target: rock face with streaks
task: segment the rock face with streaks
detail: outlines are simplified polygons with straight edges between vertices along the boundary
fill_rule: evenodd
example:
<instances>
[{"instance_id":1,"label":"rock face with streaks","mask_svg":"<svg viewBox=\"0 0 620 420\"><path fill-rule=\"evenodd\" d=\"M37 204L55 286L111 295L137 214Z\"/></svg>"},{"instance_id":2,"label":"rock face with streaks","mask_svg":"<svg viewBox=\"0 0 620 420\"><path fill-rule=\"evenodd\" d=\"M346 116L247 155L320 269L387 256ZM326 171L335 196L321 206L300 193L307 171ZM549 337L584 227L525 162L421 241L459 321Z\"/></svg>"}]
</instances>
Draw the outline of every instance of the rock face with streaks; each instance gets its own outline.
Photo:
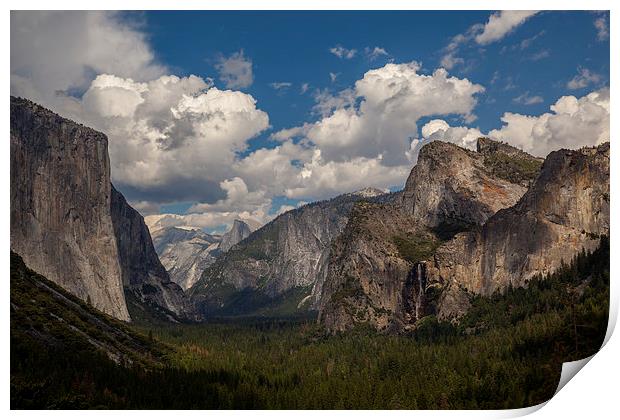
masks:
<instances>
[{"instance_id":1,"label":"rock face with streaks","mask_svg":"<svg viewBox=\"0 0 620 420\"><path fill-rule=\"evenodd\" d=\"M517 149L486 139L481 139L478 143L478 152L467 150L450 143L435 141L423 147L420 152L416 166L413 168L403 191L401 204L403 211L425 226L452 231L456 231L484 223L492 215L500 209L513 205L526 191L527 185L536 175L542 161L523 152L519 157L512 158L518 167L531 168L527 174L505 167L505 174L496 169L494 163L511 160L511 156L505 152L504 148L511 152Z\"/></svg>"},{"instance_id":2,"label":"rock face with streaks","mask_svg":"<svg viewBox=\"0 0 620 420\"><path fill-rule=\"evenodd\" d=\"M463 299L464 291L487 295L510 285L523 287L533 275L550 273L558 268L562 261L569 262L581 249L592 250L598 246L600 235L609 235L610 211L610 201L609 142L596 147L590 147L577 150L560 150L552 153L546 158L540 174L532 186L516 205L498 212L480 228L457 235L454 239L439 247L428 270L428 281L440 284L448 291L440 300L439 317L446 319L455 319L465 311L463 307L452 303Z\"/></svg>"},{"instance_id":3,"label":"rock face with streaks","mask_svg":"<svg viewBox=\"0 0 620 420\"><path fill-rule=\"evenodd\" d=\"M22 257L28 266L83 300L89 301L97 308L121 320L129 320L125 291L137 297L138 301L161 307L180 318L190 316L193 312L180 287L170 281L154 250L149 233L140 214L130 207L122 195L110 184L110 166L105 135L59 116L44 108L24 99L11 97L11 249Z\"/></svg>"},{"instance_id":4,"label":"rock face with streaks","mask_svg":"<svg viewBox=\"0 0 620 420\"><path fill-rule=\"evenodd\" d=\"M359 324L368 324L381 331L400 331L413 327L417 321L427 315L437 313L450 306L467 308L468 303L461 294L445 293L451 285L432 276L434 255L445 243L449 243L462 232L474 231L482 226L496 213L517 203L537 176L542 160L534 157L505 144L486 139L479 139L477 152L463 149L453 144L435 141L423 147L399 199L391 203L357 205L340 237L334 241L320 303L319 321L332 331L342 331Z\"/></svg>"},{"instance_id":5,"label":"rock face with streaks","mask_svg":"<svg viewBox=\"0 0 620 420\"><path fill-rule=\"evenodd\" d=\"M406 254L402 256L399 239L420 241L420 246L430 246L430 252L437 239L433 233L418 226L412 216L393 204L380 204L361 202L355 205L347 224L342 233L333 243L330 250L330 258L320 300L319 320L331 331L343 331L355 325L368 323L380 330L393 329L393 323L404 324L405 308L404 289L409 285L413 264Z\"/></svg>"},{"instance_id":6,"label":"rock face with streaks","mask_svg":"<svg viewBox=\"0 0 620 420\"><path fill-rule=\"evenodd\" d=\"M190 291L192 299L203 314L224 313L228 310L243 313L242 303L252 308L273 303L280 298L293 299L289 306L310 309L316 308L325 276L331 242L338 236L346 224L350 210L357 201L383 195L384 191L376 189L366 189L361 193L345 194L330 200L308 204L300 208L286 212L256 231L220 256L215 263L205 270L201 278ZM254 294L252 305L240 297Z\"/></svg>"},{"instance_id":7,"label":"rock face with streaks","mask_svg":"<svg viewBox=\"0 0 620 420\"><path fill-rule=\"evenodd\" d=\"M29 267L84 300L88 300L97 308L119 319L129 320L123 289L122 277L113 223L110 213L111 197L110 168L105 135L60 117L50 111L27 100L11 97L11 249L20 255Z\"/></svg>"}]
</instances>

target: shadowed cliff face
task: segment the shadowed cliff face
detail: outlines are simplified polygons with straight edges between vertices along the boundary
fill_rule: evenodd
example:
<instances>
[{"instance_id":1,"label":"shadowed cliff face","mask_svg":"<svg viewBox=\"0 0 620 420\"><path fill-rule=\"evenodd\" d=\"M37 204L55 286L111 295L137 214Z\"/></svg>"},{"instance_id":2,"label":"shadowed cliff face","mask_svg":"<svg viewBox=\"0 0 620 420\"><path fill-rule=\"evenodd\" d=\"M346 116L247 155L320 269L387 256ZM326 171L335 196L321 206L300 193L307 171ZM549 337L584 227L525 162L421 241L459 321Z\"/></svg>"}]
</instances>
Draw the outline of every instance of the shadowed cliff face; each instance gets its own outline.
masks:
<instances>
[{"instance_id":1,"label":"shadowed cliff face","mask_svg":"<svg viewBox=\"0 0 620 420\"><path fill-rule=\"evenodd\" d=\"M591 250L598 245L598 236L609 232L609 145L573 151L562 150L549 155L538 175L541 161L507 145L481 138L477 152L466 151L450 144L435 142L425 146L401 196L402 201L380 205L358 205L342 234L334 243L321 301L319 319L330 331L341 331L363 323L385 331L409 329L424 316L435 313L442 319L457 319L468 309L470 293L487 294L510 285L524 285L534 274L545 274L557 268L562 260L567 261L583 248Z\"/></svg>"},{"instance_id":2,"label":"shadowed cliff face","mask_svg":"<svg viewBox=\"0 0 620 420\"><path fill-rule=\"evenodd\" d=\"M149 233L142 218L111 185L109 160L105 135L61 117L27 100L11 97L11 249L20 255L28 266L83 300L88 300L97 308L121 320L131 319L125 302L124 287L141 301L160 306L183 318L191 312L181 289L170 281L154 250Z\"/></svg>"},{"instance_id":3,"label":"shadowed cliff face","mask_svg":"<svg viewBox=\"0 0 620 420\"><path fill-rule=\"evenodd\" d=\"M142 216L128 204L122 194L112 187L111 213L117 244L120 265L124 288L127 293L132 293L139 301L152 306L158 306L166 309L181 319L195 319L194 311L180 286L170 280L169 275L161 263L155 251L149 231Z\"/></svg>"},{"instance_id":4,"label":"shadowed cliff face","mask_svg":"<svg viewBox=\"0 0 620 420\"><path fill-rule=\"evenodd\" d=\"M410 303L406 298L407 291L413 292L411 277L415 264L415 259L424 259L426 254L431 253L437 241L436 236L429 230L420 228L413 217L394 205L360 202L355 205L348 222L341 235L333 242L326 277L321 294L319 320L333 331L343 331L357 324L369 324L380 330L391 328L399 328L404 322L406 307ZM423 251L419 256L415 256L416 244ZM415 238L415 244L409 244L409 238ZM394 326L396 319L399 326Z\"/></svg>"},{"instance_id":5,"label":"shadowed cliff face","mask_svg":"<svg viewBox=\"0 0 620 420\"><path fill-rule=\"evenodd\" d=\"M84 300L90 300L95 307L119 319L130 320L124 297L116 241L110 212L111 198L110 169L106 138L103 134L65 119L27 100L11 97L11 249L20 255L29 267Z\"/></svg>"},{"instance_id":6,"label":"shadowed cliff face","mask_svg":"<svg viewBox=\"0 0 620 420\"><path fill-rule=\"evenodd\" d=\"M102 313L57 285L27 267L18 255L11 251L10 260L10 269L11 337L11 351L13 346L36 345L37 350L53 353L63 353L71 357L76 353L85 352L92 356L102 355L118 365L129 367L148 366L155 367L164 349L146 337L136 333L128 325ZM54 388L55 382L48 385ZM33 368L26 364L28 370Z\"/></svg>"}]
</instances>

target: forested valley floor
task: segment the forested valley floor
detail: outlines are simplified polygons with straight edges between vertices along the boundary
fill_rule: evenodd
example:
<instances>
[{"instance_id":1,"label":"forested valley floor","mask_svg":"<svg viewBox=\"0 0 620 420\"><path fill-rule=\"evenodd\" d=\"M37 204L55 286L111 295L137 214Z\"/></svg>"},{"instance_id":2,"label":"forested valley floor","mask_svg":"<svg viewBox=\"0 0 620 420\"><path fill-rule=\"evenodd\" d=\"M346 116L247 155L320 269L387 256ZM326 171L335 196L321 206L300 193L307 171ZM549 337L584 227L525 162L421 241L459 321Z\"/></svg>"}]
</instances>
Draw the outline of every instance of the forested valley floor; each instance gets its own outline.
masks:
<instances>
[{"instance_id":1,"label":"forested valley floor","mask_svg":"<svg viewBox=\"0 0 620 420\"><path fill-rule=\"evenodd\" d=\"M562 363L593 355L601 345L606 332L609 306L609 239L604 237L595 253L582 253L552 275L531 280L528 288L514 288L493 296L473 298L473 307L459 325L444 323L431 316L420 320L415 331L406 335L381 335L364 328L336 336L327 335L313 319L257 318L222 319L191 325L144 322L125 324L106 316L26 268L18 255L11 255L11 408L283 409L489 409L518 408L538 404L551 398L558 384Z\"/></svg>"}]
</instances>

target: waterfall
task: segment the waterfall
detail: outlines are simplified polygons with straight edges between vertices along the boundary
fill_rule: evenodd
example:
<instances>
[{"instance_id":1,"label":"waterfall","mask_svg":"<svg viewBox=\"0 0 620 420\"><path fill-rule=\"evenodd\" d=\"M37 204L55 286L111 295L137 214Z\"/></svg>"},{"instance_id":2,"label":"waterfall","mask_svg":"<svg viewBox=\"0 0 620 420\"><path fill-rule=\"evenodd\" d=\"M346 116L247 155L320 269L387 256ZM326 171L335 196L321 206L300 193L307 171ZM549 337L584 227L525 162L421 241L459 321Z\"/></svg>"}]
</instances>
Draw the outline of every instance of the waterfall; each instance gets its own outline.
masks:
<instances>
[{"instance_id":1,"label":"waterfall","mask_svg":"<svg viewBox=\"0 0 620 420\"><path fill-rule=\"evenodd\" d=\"M417 277L417 298L415 304L415 317L418 321L421 317L423 309L423 305L422 304L424 296L423 271L425 267L423 262L417 262L415 269Z\"/></svg>"}]
</instances>

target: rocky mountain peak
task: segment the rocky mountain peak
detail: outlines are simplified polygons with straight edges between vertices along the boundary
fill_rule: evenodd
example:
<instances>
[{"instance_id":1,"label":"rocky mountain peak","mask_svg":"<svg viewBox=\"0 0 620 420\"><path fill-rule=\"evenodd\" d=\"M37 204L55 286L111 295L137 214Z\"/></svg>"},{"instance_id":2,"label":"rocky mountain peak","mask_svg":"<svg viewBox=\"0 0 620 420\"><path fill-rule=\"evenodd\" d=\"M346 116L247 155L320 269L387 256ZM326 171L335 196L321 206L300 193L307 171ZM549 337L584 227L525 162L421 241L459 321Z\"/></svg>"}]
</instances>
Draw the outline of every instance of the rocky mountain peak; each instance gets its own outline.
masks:
<instances>
[{"instance_id":1,"label":"rocky mountain peak","mask_svg":"<svg viewBox=\"0 0 620 420\"><path fill-rule=\"evenodd\" d=\"M401 196L401 203L404 210L425 226L436 227L445 226L450 230L467 228L472 225L480 225L500 209L508 207L516 203L526 190L526 186L505 176L499 176L488 163L484 155L460 147L451 143L435 141L424 146L420 151L417 163L410 173Z\"/></svg>"},{"instance_id":2,"label":"rocky mountain peak","mask_svg":"<svg viewBox=\"0 0 620 420\"><path fill-rule=\"evenodd\" d=\"M171 214L167 215L155 215L147 216L146 220L151 232L156 251L162 263L168 272L172 280L186 290L190 288L198 281L204 270L214 263L217 257L224 252L228 251L236 244L249 236L251 232L255 230L259 223L251 219L242 220L238 219L234 221L230 230L223 235L212 235L197 227L181 226L175 224L183 222L182 216Z\"/></svg>"},{"instance_id":3,"label":"rocky mountain peak","mask_svg":"<svg viewBox=\"0 0 620 420\"><path fill-rule=\"evenodd\" d=\"M212 235L199 228L192 228L184 226L163 226L157 222L161 219L159 217L147 216L151 224L151 233L156 251L163 265L166 269L171 279L185 290L193 286L203 272L215 259L221 252L219 247L222 237L218 235Z\"/></svg>"},{"instance_id":4,"label":"rocky mountain peak","mask_svg":"<svg viewBox=\"0 0 620 420\"><path fill-rule=\"evenodd\" d=\"M462 156L464 155L475 156L475 152L472 151L459 146L451 142L436 140L437 141L432 141L424 145L420 150L418 160L422 159L423 160L429 159L436 160L443 160L443 158L452 158L455 156Z\"/></svg>"},{"instance_id":5,"label":"rocky mountain peak","mask_svg":"<svg viewBox=\"0 0 620 420\"><path fill-rule=\"evenodd\" d=\"M583 249L592 250L598 246L600 235L609 235L610 206L609 197L609 142L596 147L590 147L577 150L559 150L548 155L534 184L515 206L499 212L488 220L481 229L458 236L438 248L433 265L429 270L429 281L441 283L448 292L441 301L463 301L459 291L465 289L475 293L488 294L509 286L523 286L534 275L547 274L558 268L562 261L566 262ZM463 314L464 306L440 305L440 316L448 319Z\"/></svg>"},{"instance_id":6,"label":"rocky mountain peak","mask_svg":"<svg viewBox=\"0 0 620 420\"><path fill-rule=\"evenodd\" d=\"M235 219L232 226L230 230L223 235L220 245L222 252L226 252L235 245L240 242L251 234L253 230L245 221L239 219Z\"/></svg>"},{"instance_id":7,"label":"rocky mountain peak","mask_svg":"<svg viewBox=\"0 0 620 420\"><path fill-rule=\"evenodd\" d=\"M385 331L415 328L416 322L431 313L444 320L456 320L467 311L471 294L490 294L510 286L524 286L534 275L550 273L583 249L592 250L597 247L601 236L609 234L609 144L575 150L561 150L551 153L541 166L540 160L508 145L483 139L477 152L464 151L455 146L437 142L426 147L411 175L399 202L378 205L371 203L355 206L343 232L333 243L320 306L320 320L330 331L341 331L363 323ZM515 172L514 162L536 165L536 172L527 191L517 180L510 182ZM445 235L445 223L454 220L470 215L462 232ZM513 196L504 195L503 209L496 200L499 191L513 191Z\"/></svg>"},{"instance_id":8,"label":"rocky mountain peak","mask_svg":"<svg viewBox=\"0 0 620 420\"><path fill-rule=\"evenodd\" d=\"M608 217L587 220L587 216L593 217L598 215L591 209L596 208L604 211L604 215L608 215L609 210L605 204L609 199L609 195L605 191L605 185L608 192L610 148L609 142L593 147L585 147L578 150L563 149L550 153L544 162L537 180L515 207L515 211L525 211L541 213L558 223L565 224L569 223L586 224L585 229L590 232L598 231L604 227L597 224L602 221L608 221ZM599 191L598 195L593 196L593 191ZM606 181L601 185L594 185L599 182Z\"/></svg>"},{"instance_id":9,"label":"rocky mountain peak","mask_svg":"<svg viewBox=\"0 0 620 420\"><path fill-rule=\"evenodd\" d=\"M491 155L495 153L503 153L510 156L524 156L532 157L522 150L508 144L508 143L491 139L487 137L481 137L477 139L476 149L477 153L484 155Z\"/></svg>"},{"instance_id":10,"label":"rocky mountain peak","mask_svg":"<svg viewBox=\"0 0 620 420\"><path fill-rule=\"evenodd\" d=\"M326 271L332 241L339 235L346 224L351 210L355 203L364 200L374 200L376 196L386 197L382 190L365 188L367 196L348 193L326 200L308 204L284 213L254 232L247 238L220 255L213 265L207 268L201 278L191 289L191 297L204 314L219 313L251 313L256 310L265 310L265 305L305 310L316 309Z\"/></svg>"}]
</instances>

